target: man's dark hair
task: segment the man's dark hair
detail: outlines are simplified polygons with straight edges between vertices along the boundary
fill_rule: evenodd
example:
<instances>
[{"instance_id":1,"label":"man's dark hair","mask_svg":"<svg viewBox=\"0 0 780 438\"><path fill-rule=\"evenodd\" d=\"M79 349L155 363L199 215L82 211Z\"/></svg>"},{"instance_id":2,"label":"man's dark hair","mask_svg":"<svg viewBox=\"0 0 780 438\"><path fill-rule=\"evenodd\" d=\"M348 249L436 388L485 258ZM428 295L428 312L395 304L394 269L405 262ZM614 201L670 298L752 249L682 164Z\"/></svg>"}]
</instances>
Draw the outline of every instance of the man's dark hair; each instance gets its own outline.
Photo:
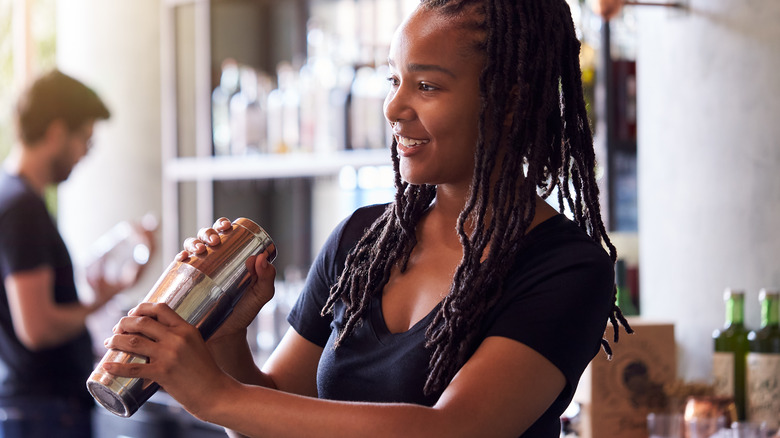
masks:
<instances>
[{"instance_id":1,"label":"man's dark hair","mask_svg":"<svg viewBox=\"0 0 780 438\"><path fill-rule=\"evenodd\" d=\"M421 0L422 6L454 18L465 29L473 32L476 47L484 53L486 63L480 77L481 102L478 140L470 197L460 215L457 227L464 254L449 290L426 333L427 345L431 350L430 372L424 390L428 394L443 390L476 347L474 336L484 315L499 299L511 261L523 248L525 234L534 217L537 192L546 198L556 190L561 213L568 207L575 221L594 241L607 247L614 264L617 257L615 248L608 238L600 211L593 140L585 107L579 62L580 44L576 36L569 8L564 0ZM365 234L347 258L344 272L333 289L322 313L332 311L334 303L340 299L346 303L345 324L336 345L349 335L365 314L371 297L380 293L395 266L404 271L416 242L415 227L435 197L436 186L407 184L400 178L397 142L393 139L392 154L397 192L395 201ZM632 332L616 303L616 290L613 286L613 308L609 315L617 339L618 320ZM601 340L607 354L612 354L608 342ZM466 223L474 224L472 233L466 231Z\"/></svg>"},{"instance_id":2,"label":"man's dark hair","mask_svg":"<svg viewBox=\"0 0 780 438\"><path fill-rule=\"evenodd\" d=\"M16 111L18 135L23 144L32 144L42 139L50 124L56 120L62 120L70 131L74 131L89 121L106 119L110 118L110 112L102 101L94 91L79 81L55 69L39 77L26 89L17 101Z\"/></svg>"}]
</instances>

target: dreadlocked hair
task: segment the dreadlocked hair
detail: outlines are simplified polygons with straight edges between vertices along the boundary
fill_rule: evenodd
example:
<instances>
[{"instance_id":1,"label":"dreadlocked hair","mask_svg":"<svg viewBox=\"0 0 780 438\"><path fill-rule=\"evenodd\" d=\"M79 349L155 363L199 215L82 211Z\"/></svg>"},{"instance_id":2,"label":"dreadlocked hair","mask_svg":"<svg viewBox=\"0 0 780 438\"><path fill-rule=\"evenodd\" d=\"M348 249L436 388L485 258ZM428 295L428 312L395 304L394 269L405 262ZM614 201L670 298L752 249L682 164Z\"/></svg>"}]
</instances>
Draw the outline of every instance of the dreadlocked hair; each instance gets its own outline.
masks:
<instances>
[{"instance_id":1,"label":"dreadlocked hair","mask_svg":"<svg viewBox=\"0 0 780 438\"><path fill-rule=\"evenodd\" d=\"M510 267L508 263L522 248L526 232L535 214L536 194L547 199L556 189L561 213L568 207L575 221L594 241L607 247L613 263L617 260L616 249L609 239L601 216L595 172L596 163L583 94L579 61L580 44L575 34L570 9L564 0L421 0L421 7L457 18L462 25L480 32L479 50L485 53L485 65L480 77L481 104L475 166L470 195L457 223L457 230L463 249L463 257L457 268L449 291L426 332L427 346L432 352L425 394L442 391L475 349L475 329L503 292L503 281ZM323 309L323 314L331 312L338 299L345 303L345 324L336 341L336 348L350 335L367 310L371 297L380 294L395 266L404 272L416 242L415 227L435 197L436 186L408 184L400 179L397 143L394 139L391 147L396 189L395 200L367 231L347 258L344 270ZM617 305L617 288L612 289L613 306L609 318L617 343L619 322L629 334L633 332ZM602 345L609 358L612 353L608 340L602 339ZM525 178L517 178L521 168Z\"/></svg>"}]
</instances>

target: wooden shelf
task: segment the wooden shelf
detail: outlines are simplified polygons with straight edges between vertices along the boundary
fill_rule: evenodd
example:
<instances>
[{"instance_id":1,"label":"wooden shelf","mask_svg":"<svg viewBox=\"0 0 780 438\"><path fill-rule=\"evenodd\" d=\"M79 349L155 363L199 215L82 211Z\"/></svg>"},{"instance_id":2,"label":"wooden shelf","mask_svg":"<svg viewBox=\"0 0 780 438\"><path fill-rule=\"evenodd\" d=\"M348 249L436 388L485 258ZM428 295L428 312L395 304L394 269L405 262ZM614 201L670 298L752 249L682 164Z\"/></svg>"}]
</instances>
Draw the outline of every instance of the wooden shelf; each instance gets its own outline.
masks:
<instances>
[{"instance_id":1,"label":"wooden shelf","mask_svg":"<svg viewBox=\"0 0 780 438\"><path fill-rule=\"evenodd\" d=\"M386 149L316 153L267 154L236 157L231 156L198 158L194 157L177 158L164 164L164 178L170 181L207 181L307 177L315 176L334 175L347 166L357 167L370 166L391 165L390 152Z\"/></svg>"}]
</instances>

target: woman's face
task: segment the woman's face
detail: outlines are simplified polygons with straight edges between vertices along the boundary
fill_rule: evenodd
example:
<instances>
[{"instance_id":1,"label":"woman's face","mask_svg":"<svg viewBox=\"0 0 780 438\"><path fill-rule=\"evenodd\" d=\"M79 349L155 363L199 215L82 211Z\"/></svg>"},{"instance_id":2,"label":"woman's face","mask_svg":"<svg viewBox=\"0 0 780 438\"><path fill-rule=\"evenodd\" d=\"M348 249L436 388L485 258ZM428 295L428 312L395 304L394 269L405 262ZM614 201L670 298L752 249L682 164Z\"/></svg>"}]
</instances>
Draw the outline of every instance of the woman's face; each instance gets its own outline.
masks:
<instances>
[{"instance_id":1,"label":"woman's face","mask_svg":"<svg viewBox=\"0 0 780 438\"><path fill-rule=\"evenodd\" d=\"M474 37L461 28L459 20L444 16L437 12L418 9L397 29L391 44L389 58L391 88L384 102L384 114L392 126L398 145L401 178L412 184L430 184L469 187L473 173L480 101L479 78L485 58L472 49Z\"/></svg>"}]
</instances>

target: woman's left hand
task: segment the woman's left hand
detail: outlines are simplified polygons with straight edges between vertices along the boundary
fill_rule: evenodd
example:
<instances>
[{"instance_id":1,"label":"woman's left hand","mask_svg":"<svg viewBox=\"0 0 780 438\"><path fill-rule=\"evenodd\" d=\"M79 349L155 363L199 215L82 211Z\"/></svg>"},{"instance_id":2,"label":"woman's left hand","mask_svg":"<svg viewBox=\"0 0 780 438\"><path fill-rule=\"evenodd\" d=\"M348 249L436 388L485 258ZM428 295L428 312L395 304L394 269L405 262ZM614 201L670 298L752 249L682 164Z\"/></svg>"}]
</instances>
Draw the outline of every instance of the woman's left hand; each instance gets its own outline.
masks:
<instances>
[{"instance_id":1,"label":"woman's left hand","mask_svg":"<svg viewBox=\"0 0 780 438\"><path fill-rule=\"evenodd\" d=\"M148 363L104 363L105 370L117 376L146 378L157 382L162 388L183 405L186 410L197 417L202 418L206 416L206 411L217 391L223 390L237 382L222 371L211 356L199 331L183 319L165 303L141 303L120 320L113 330L115 334L104 342L106 347L148 357Z\"/></svg>"}]
</instances>

